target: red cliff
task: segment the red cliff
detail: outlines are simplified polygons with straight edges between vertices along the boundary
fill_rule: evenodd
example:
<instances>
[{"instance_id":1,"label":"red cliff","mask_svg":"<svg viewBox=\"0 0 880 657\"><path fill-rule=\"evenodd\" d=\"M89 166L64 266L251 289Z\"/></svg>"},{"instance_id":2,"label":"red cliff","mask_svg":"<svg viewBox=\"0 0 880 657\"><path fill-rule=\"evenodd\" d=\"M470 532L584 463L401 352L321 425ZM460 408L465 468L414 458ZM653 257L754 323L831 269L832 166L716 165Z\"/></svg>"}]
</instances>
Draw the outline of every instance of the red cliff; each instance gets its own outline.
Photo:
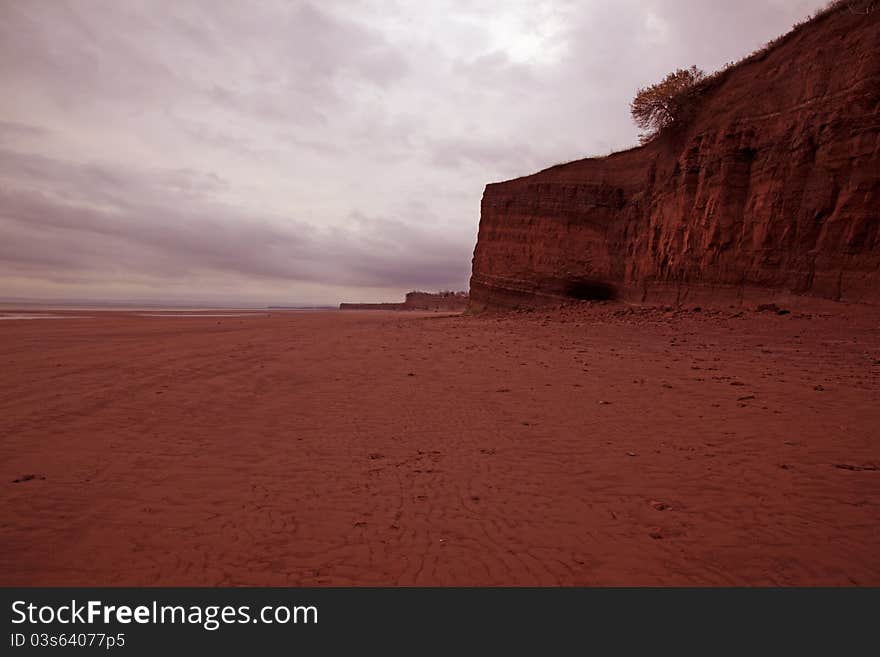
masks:
<instances>
[{"instance_id":1,"label":"red cliff","mask_svg":"<svg viewBox=\"0 0 880 657\"><path fill-rule=\"evenodd\" d=\"M563 298L622 298L636 301L689 302L766 301L799 295L880 304L880 9L860 14L840 6L797 28L760 53L715 76L701 88L699 108L685 128L664 134L645 146L598 159L586 159L554 167L526 177L485 187L470 288L471 310L533 304Z\"/></svg>"}]
</instances>

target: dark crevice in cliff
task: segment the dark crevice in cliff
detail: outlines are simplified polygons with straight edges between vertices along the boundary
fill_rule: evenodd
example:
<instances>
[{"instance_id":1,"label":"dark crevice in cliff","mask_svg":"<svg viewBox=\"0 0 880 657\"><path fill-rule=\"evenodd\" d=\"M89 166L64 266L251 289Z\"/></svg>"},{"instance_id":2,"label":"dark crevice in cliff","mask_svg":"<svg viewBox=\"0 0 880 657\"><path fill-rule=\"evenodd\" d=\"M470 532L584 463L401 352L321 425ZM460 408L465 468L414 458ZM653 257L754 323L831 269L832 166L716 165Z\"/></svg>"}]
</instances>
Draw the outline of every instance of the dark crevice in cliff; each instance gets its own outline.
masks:
<instances>
[{"instance_id":1,"label":"dark crevice in cliff","mask_svg":"<svg viewBox=\"0 0 880 657\"><path fill-rule=\"evenodd\" d=\"M594 280L575 279L567 282L564 288L564 296L574 299L581 300L609 300L616 299L618 295L614 286L606 282Z\"/></svg>"}]
</instances>

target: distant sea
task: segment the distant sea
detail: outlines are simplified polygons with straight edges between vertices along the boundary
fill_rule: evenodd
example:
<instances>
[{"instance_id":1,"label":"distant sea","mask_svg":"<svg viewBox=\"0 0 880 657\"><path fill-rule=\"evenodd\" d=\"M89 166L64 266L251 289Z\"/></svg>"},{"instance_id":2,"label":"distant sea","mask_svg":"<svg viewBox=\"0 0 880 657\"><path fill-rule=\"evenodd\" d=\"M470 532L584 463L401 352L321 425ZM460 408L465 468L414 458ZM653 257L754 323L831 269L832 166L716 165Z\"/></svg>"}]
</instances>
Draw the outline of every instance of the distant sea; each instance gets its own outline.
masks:
<instances>
[{"instance_id":1,"label":"distant sea","mask_svg":"<svg viewBox=\"0 0 880 657\"><path fill-rule=\"evenodd\" d=\"M0 299L0 311L23 311L27 313L53 311L122 311L167 313L176 312L234 311L247 312L256 312L270 310L300 310L319 311L338 310L338 305L286 305L198 304L185 304L102 302L86 300L80 301L52 301L17 299Z\"/></svg>"}]
</instances>

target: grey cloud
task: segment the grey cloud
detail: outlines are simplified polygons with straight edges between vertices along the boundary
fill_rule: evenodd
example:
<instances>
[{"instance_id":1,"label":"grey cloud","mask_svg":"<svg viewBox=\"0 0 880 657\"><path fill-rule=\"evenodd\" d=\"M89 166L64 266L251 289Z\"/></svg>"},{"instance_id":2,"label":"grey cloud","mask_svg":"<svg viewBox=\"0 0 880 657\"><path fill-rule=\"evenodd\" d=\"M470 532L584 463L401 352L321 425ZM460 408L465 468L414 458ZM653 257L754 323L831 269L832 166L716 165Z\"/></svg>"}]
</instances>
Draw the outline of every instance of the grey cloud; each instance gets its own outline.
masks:
<instances>
[{"instance_id":1,"label":"grey cloud","mask_svg":"<svg viewBox=\"0 0 880 657\"><path fill-rule=\"evenodd\" d=\"M0 143L8 142L23 139L32 139L46 136L49 131L41 127L24 123L0 120Z\"/></svg>"},{"instance_id":2,"label":"grey cloud","mask_svg":"<svg viewBox=\"0 0 880 657\"><path fill-rule=\"evenodd\" d=\"M111 270L135 264L159 277L206 269L294 281L309 281L355 286L441 286L462 278L462 259L468 254L459 246L401 221L368 217L355 211L351 230L324 231L289 218L256 216L244 210L212 201L211 194L226 184L219 176L186 170L143 172L128 170L111 171L96 165L85 166L0 150L0 223L5 237L0 247L0 260L34 266L52 266L74 275L78 269ZM56 190L52 193L36 188L39 180Z\"/></svg>"},{"instance_id":3,"label":"grey cloud","mask_svg":"<svg viewBox=\"0 0 880 657\"><path fill-rule=\"evenodd\" d=\"M442 167L457 168L469 163L477 164L483 167L493 167L510 175L516 174L523 175L531 172L535 167L540 166L540 160L529 145L514 140L500 141L485 140L479 136L469 137L464 136L431 142L428 147L432 164Z\"/></svg>"}]
</instances>

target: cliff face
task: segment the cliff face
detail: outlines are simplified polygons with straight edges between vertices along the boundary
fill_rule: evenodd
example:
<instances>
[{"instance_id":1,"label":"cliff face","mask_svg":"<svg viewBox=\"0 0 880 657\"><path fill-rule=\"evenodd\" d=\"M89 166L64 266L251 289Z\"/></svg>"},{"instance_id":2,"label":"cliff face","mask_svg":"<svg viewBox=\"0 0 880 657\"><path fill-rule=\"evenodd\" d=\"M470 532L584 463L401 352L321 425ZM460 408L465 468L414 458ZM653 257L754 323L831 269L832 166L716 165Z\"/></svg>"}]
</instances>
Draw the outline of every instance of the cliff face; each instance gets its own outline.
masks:
<instances>
[{"instance_id":1,"label":"cliff face","mask_svg":"<svg viewBox=\"0 0 880 657\"><path fill-rule=\"evenodd\" d=\"M880 10L858 15L843 8L826 14L790 33L775 46L718 76L704 89L698 111L685 129L663 135L648 145L600 159L587 159L559 166L522 178L485 187L478 238L474 255L470 295L472 310L534 304L563 297L610 298L668 302L770 300L798 294L840 300L880 303Z\"/></svg>"}]
</instances>

